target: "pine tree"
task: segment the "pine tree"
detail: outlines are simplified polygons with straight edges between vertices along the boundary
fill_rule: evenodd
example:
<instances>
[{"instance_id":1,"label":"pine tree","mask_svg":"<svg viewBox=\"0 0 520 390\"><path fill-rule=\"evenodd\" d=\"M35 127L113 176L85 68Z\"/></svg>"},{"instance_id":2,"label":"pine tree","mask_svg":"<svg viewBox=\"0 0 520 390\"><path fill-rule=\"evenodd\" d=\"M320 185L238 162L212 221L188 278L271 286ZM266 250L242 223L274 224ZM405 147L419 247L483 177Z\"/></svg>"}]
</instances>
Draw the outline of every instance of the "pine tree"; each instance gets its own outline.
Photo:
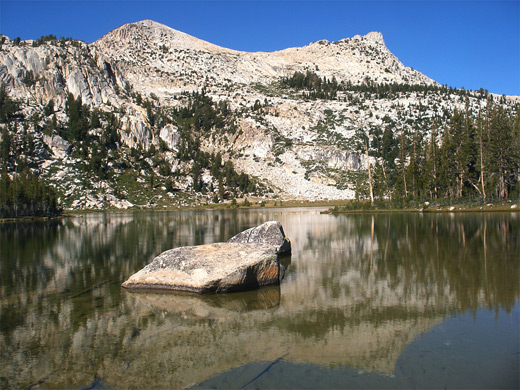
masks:
<instances>
[{"instance_id":1,"label":"pine tree","mask_svg":"<svg viewBox=\"0 0 520 390\"><path fill-rule=\"evenodd\" d=\"M367 162L368 170L369 190L370 199L372 205L374 202L374 195L372 177L371 168L371 164L369 156L369 154L368 135L364 140L365 146L365 150Z\"/></svg>"},{"instance_id":2,"label":"pine tree","mask_svg":"<svg viewBox=\"0 0 520 390\"><path fill-rule=\"evenodd\" d=\"M509 188L516 173L515 165L519 164L515 155L515 142L513 138L513 121L507 114L502 106L496 105L490 111L490 133L488 149L490 173L497 175L497 179L495 183L495 192L498 198L507 200L509 192Z\"/></svg>"},{"instance_id":3,"label":"pine tree","mask_svg":"<svg viewBox=\"0 0 520 390\"><path fill-rule=\"evenodd\" d=\"M477 186L477 188L484 202L486 202L487 195L486 194L486 190L485 179L487 172L485 165L484 155L484 151L486 148L487 140L486 133L484 129L484 124L481 111L479 113L477 120L478 149L479 154L478 159L479 165L476 167L479 174L480 191Z\"/></svg>"},{"instance_id":4,"label":"pine tree","mask_svg":"<svg viewBox=\"0 0 520 390\"><path fill-rule=\"evenodd\" d=\"M46 117L51 115L54 114L55 104L53 99L50 99L48 103L44 108L44 114Z\"/></svg>"},{"instance_id":5,"label":"pine tree","mask_svg":"<svg viewBox=\"0 0 520 390\"><path fill-rule=\"evenodd\" d=\"M375 158L375 163L372 175L374 189L373 190L375 197L384 197L389 195L390 191L386 173L386 166L384 146L384 133L382 132L380 127L375 127L370 130L371 138L371 148L370 155Z\"/></svg>"},{"instance_id":6,"label":"pine tree","mask_svg":"<svg viewBox=\"0 0 520 390\"><path fill-rule=\"evenodd\" d=\"M193 187L194 191L198 192L200 191L202 186L201 175L201 170L200 165L198 161L194 161L194 162L192 166L192 173Z\"/></svg>"},{"instance_id":7,"label":"pine tree","mask_svg":"<svg viewBox=\"0 0 520 390\"><path fill-rule=\"evenodd\" d=\"M370 159L369 148L369 137L363 129L358 129L356 133L356 148L360 153L364 153L367 165L368 183L368 194L370 198L372 205L374 202L374 188L372 178L372 172ZM360 187L357 191L358 192L362 191Z\"/></svg>"},{"instance_id":8,"label":"pine tree","mask_svg":"<svg viewBox=\"0 0 520 390\"><path fill-rule=\"evenodd\" d=\"M19 110L18 104L12 100L9 96L3 83L0 83L0 123L7 123L11 121Z\"/></svg>"},{"instance_id":9,"label":"pine tree","mask_svg":"<svg viewBox=\"0 0 520 390\"><path fill-rule=\"evenodd\" d=\"M441 150L441 167L442 183L446 196L451 197L462 198L464 194L464 190L465 182L468 178L472 159L472 149L469 131L464 113L455 110L450 120L449 126L445 130L442 141Z\"/></svg>"},{"instance_id":10,"label":"pine tree","mask_svg":"<svg viewBox=\"0 0 520 390\"><path fill-rule=\"evenodd\" d=\"M5 168L0 175L0 218L11 218L31 216L44 217L61 215L62 210L58 205L57 195L55 190L51 187L47 186L42 180L33 175L28 171L18 172L11 181Z\"/></svg>"},{"instance_id":11,"label":"pine tree","mask_svg":"<svg viewBox=\"0 0 520 390\"><path fill-rule=\"evenodd\" d=\"M6 216L8 213L8 211L11 207L11 202L12 198L9 198L8 193L9 195L9 190L11 182L10 178L7 172L7 166L3 166L0 175L0 216Z\"/></svg>"},{"instance_id":12,"label":"pine tree","mask_svg":"<svg viewBox=\"0 0 520 390\"><path fill-rule=\"evenodd\" d=\"M516 161L516 179L515 177L516 184L515 184L517 196L520 198L520 107L518 107L516 113L513 126L513 146L514 152L513 161Z\"/></svg>"},{"instance_id":13,"label":"pine tree","mask_svg":"<svg viewBox=\"0 0 520 390\"><path fill-rule=\"evenodd\" d=\"M16 123L13 123L14 129L9 125L5 126L2 131L0 145L0 160L2 167L9 168L12 157L13 139L11 132L14 133L16 132Z\"/></svg>"},{"instance_id":14,"label":"pine tree","mask_svg":"<svg viewBox=\"0 0 520 390\"><path fill-rule=\"evenodd\" d=\"M450 121L450 132L452 136L452 143L451 145L456 168L457 184L457 193L456 195L459 199L463 197L464 184L469 174L469 167L471 159L471 147L468 123L469 119L463 113L456 110Z\"/></svg>"},{"instance_id":15,"label":"pine tree","mask_svg":"<svg viewBox=\"0 0 520 390\"><path fill-rule=\"evenodd\" d=\"M92 112L90 123L90 128L93 129L100 128L101 126L100 118L99 117L99 113L98 109L94 109Z\"/></svg>"},{"instance_id":16,"label":"pine tree","mask_svg":"<svg viewBox=\"0 0 520 390\"><path fill-rule=\"evenodd\" d=\"M431 129L430 139L425 148L426 152L426 156L425 171L427 173L425 176L425 186L430 195L430 199L438 199L438 190L439 160L439 153L437 143L437 127L436 125Z\"/></svg>"},{"instance_id":17,"label":"pine tree","mask_svg":"<svg viewBox=\"0 0 520 390\"><path fill-rule=\"evenodd\" d=\"M407 181L409 184L411 193L414 198L418 197L423 187L423 181L422 172L424 168L423 163L422 151L422 147L417 132L415 132L412 137L412 142L410 152L409 164L406 170Z\"/></svg>"},{"instance_id":18,"label":"pine tree","mask_svg":"<svg viewBox=\"0 0 520 390\"><path fill-rule=\"evenodd\" d=\"M408 191L406 177L407 144L404 133L404 130L401 130L400 136L399 151L399 155L398 162L396 168L398 173L397 178L396 185L396 189L399 195L400 191L400 196L406 198L408 197Z\"/></svg>"},{"instance_id":19,"label":"pine tree","mask_svg":"<svg viewBox=\"0 0 520 390\"><path fill-rule=\"evenodd\" d=\"M390 198L393 194L388 190L395 185L396 179L395 171L396 167L395 161L399 153L399 146L397 141L394 137L393 132L393 125L388 125L385 129L382 140L382 169L384 177Z\"/></svg>"}]
</instances>

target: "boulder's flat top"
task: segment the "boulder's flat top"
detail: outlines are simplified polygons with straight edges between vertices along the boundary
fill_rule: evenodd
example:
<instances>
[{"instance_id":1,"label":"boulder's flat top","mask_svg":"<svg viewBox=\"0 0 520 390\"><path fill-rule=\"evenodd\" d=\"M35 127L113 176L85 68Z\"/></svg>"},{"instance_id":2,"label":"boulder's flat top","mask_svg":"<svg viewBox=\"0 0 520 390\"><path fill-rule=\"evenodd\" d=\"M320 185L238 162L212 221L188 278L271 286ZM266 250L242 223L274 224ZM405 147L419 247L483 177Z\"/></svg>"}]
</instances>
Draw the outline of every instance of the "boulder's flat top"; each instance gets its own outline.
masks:
<instances>
[{"instance_id":1,"label":"boulder's flat top","mask_svg":"<svg viewBox=\"0 0 520 390\"><path fill-rule=\"evenodd\" d=\"M272 246L255 243L215 243L213 244L175 248L164 252L158 256L149 264L131 277L122 286L126 288L141 289L167 289L184 291L207 292L216 292L250 288L277 282L279 275L279 267L277 254Z\"/></svg>"}]
</instances>

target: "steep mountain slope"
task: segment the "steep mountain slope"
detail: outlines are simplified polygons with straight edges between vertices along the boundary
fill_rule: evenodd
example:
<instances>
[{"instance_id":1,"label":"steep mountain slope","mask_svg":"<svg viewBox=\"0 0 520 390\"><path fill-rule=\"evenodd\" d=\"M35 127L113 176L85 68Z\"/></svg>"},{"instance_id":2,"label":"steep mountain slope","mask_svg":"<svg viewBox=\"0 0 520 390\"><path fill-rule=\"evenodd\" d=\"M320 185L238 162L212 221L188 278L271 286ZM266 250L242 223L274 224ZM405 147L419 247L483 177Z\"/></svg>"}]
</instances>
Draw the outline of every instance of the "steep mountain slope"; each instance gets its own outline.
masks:
<instances>
[{"instance_id":1,"label":"steep mountain slope","mask_svg":"<svg viewBox=\"0 0 520 390\"><path fill-rule=\"evenodd\" d=\"M377 161L375 148L368 158L360 141L368 135L371 148L387 129L397 138L400 133L410 145L414 133L427 140L433 128L440 130L447 124L455 107L477 115L492 100L511 111L516 107L517 98L492 96L485 91L471 92L444 88L421 73L403 65L386 47L382 35L375 32L334 42L318 41L301 48L291 48L271 53L247 53L219 47L152 21L143 21L119 27L92 44L48 36L36 41L17 42L2 36L0 50L0 80L11 99L19 102L20 112L11 119L19 124L4 123L0 126L14 135L12 150L18 148L33 170L50 180L61 192L65 206L73 208L128 207L135 205L182 205L192 201L205 202L248 196L312 199L348 199L361 189L369 162ZM5 157L11 173L21 164L14 152ZM20 149L26 136L32 137L35 146L28 151Z\"/></svg>"}]
</instances>

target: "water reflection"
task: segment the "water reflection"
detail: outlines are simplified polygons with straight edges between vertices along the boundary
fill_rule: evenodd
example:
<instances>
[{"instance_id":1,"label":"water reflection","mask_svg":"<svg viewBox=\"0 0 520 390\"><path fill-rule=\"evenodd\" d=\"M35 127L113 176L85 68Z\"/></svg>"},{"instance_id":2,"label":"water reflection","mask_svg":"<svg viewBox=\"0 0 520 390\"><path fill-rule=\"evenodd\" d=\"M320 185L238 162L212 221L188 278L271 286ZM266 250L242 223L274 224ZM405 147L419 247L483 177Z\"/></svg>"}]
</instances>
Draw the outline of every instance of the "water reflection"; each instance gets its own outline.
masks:
<instances>
[{"instance_id":1,"label":"water reflection","mask_svg":"<svg viewBox=\"0 0 520 390\"><path fill-rule=\"evenodd\" d=\"M153 311L157 314L162 314L169 313L178 315L185 319L211 318L218 319L222 319L227 316L233 317L241 313L247 313L251 311L272 309L278 307L280 303L280 286L267 286L267 287L238 294L221 294L201 295L178 293L150 291L151 292L136 292L131 290L127 291L135 300L135 304L149 307Z\"/></svg>"},{"instance_id":2,"label":"water reflection","mask_svg":"<svg viewBox=\"0 0 520 390\"><path fill-rule=\"evenodd\" d=\"M517 214L423 215L359 215L339 216L321 215L318 210L267 210L99 214L70 218L63 221L0 225L0 387L73 387L92 384L101 379L106 385L119 388L171 388L186 387L233 368L255 361L274 361L281 357L293 363L311 363L326 367L348 366L375 372L392 373L401 353L417 335L428 331L447 317L469 310L475 313L482 307L510 314L519 298L519 286L520 220ZM285 279L280 286L226 296L197 296L182 294L131 293L120 289L120 283L163 251L176 246L203 244L222 241L247 228L272 219L280 220L293 245Z\"/></svg>"}]
</instances>

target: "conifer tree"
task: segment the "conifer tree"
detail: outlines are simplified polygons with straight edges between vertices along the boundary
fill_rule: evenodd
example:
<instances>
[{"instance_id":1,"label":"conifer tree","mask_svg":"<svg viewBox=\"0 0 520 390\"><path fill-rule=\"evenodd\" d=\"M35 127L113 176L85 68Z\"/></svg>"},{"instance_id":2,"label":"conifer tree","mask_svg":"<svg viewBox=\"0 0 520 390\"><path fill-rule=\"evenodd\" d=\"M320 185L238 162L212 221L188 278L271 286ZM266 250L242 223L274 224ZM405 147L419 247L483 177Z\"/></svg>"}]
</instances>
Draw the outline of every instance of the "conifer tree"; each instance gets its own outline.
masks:
<instances>
[{"instance_id":1,"label":"conifer tree","mask_svg":"<svg viewBox=\"0 0 520 390\"><path fill-rule=\"evenodd\" d=\"M513 146L514 152L513 161L516 161L516 179L515 177L516 184L515 189L516 187L516 192L518 197L520 197L520 105L517 109L513 125Z\"/></svg>"},{"instance_id":2,"label":"conifer tree","mask_svg":"<svg viewBox=\"0 0 520 390\"><path fill-rule=\"evenodd\" d=\"M489 157L489 166L490 172L495 174L497 177L495 184L495 192L498 198L503 199L507 199L509 194L509 188L516 173L514 166L518 164L518 160L516 159L513 135L513 121L507 114L502 106L496 105L490 111L490 133L488 149Z\"/></svg>"},{"instance_id":3,"label":"conifer tree","mask_svg":"<svg viewBox=\"0 0 520 390\"><path fill-rule=\"evenodd\" d=\"M366 136L364 140L366 157L368 169L369 191L370 198L372 205L374 202L374 195L372 178L371 167L371 163L369 157L369 153L368 136Z\"/></svg>"},{"instance_id":4,"label":"conifer tree","mask_svg":"<svg viewBox=\"0 0 520 390\"><path fill-rule=\"evenodd\" d=\"M412 141L410 151L410 156L408 166L406 170L407 181L409 184L411 194L414 198L418 197L421 190L423 186L422 183L423 159L422 154L422 149L420 141L417 132L413 132Z\"/></svg>"},{"instance_id":5,"label":"conifer tree","mask_svg":"<svg viewBox=\"0 0 520 390\"><path fill-rule=\"evenodd\" d=\"M0 159L2 167L3 168L7 169L11 155L12 139L11 135L8 128L10 126L5 126L2 131L0 145Z\"/></svg>"},{"instance_id":6,"label":"conifer tree","mask_svg":"<svg viewBox=\"0 0 520 390\"><path fill-rule=\"evenodd\" d=\"M487 173L487 169L485 168L484 151L486 147L487 141L486 133L484 129L484 124L481 111L480 111L477 119L477 123L478 147L479 154L478 158L479 164L477 168L479 175L480 190L477 186L477 189L482 197L482 198L485 203L487 198L486 191L485 178Z\"/></svg>"},{"instance_id":7,"label":"conifer tree","mask_svg":"<svg viewBox=\"0 0 520 390\"><path fill-rule=\"evenodd\" d=\"M407 152L406 154L407 147L404 132L404 130L401 130L400 137L399 152L398 165L397 163L398 178L396 183L398 192L401 192L401 197L408 198L408 191L406 177L406 168Z\"/></svg>"},{"instance_id":8,"label":"conifer tree","mask_svg":"<svg viewBox=\"0 0 520 390\"><path fill-rule=\"evenodd\" d=\"M439 155L437 143L437 127L438 126L434 125L431 131L429 143L428 141L425 148L426 150L426 154L425 173L427 173L425 176L425 186L430 195L430 199L438 199L438 182L439 160Z\"/></svg>"},{"instance_id":9,"label":"conifer tree","mask_svg":"<svg viewBox=\"0 0 520 390\"><path fill-rule=\"evenodd\" d=\"M399 153L399 148L398 141L394 138L393 131L393 125L388 125L385 129L382 140L382 170L383 174L386 184L388 190L392 187L393 187L396 181L396 177L395 173L396 165L395 161ZM391 199L392 196L392 192L388 191Z\"/></svg>"},{"instance_id":10,"label":"conifer tree","mask_svg":"<svg viewBox=\"0 0 520 390\"><path fill-rule=\"evenodd\" d=\"M7 123L11 121L19 110L18 104L10 98L3 83L0 83L0 123Z\"/></svg>"}]
</instances>

